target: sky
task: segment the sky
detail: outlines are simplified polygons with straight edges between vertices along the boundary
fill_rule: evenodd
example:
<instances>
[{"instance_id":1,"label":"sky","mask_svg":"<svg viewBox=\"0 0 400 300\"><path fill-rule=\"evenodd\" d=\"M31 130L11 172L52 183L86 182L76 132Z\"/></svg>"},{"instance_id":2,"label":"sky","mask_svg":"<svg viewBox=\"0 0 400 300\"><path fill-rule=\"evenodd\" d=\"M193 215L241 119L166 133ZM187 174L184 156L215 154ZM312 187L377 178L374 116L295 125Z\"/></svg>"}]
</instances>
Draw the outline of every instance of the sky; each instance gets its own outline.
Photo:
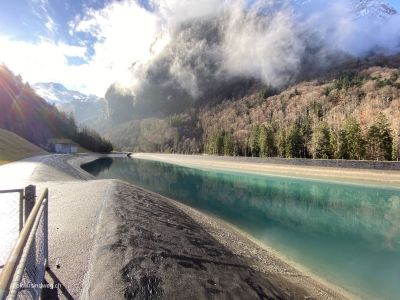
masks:
<instances>
[{"instance_id":1,"label":"sky","mask_svg":"<svg viewBox=\"0 0 400 300\"><path fill-rule=\"evenodd\" d=\"M150 8L148 3L132 1L88 0L15 0L11 1L1 0L0 5L0 61L6 64L13 72L22 76L24 80L32 84L39 82L58 82L70 89L96 95L103 96L109 85L115 81L125 82L130 78L118 78L127 74L130 65L147 54L150 43L149 39L154 37L156 28L154 19L149 13ZM131 41L142 39L144 44L140 45Z\"/></svg>"},{"instance_id":2,"label":"sky","mask_svg":"<svg viewBox=\"0 0 400 300\"><path fill-rule=\"evenodd\" d=\"M10 1L0 0L0 61L6 64L14 73L19 74L27 81L32 84L39 82L58 82L70 89L102 97L109 86L112 82L129 83L135 79L131 77L130 67L138 61L144 61L158 52L167 42L160 37L155 47L154 42L155 38L165 25L163 18L173 23L173 19L165 17L172 14L171 10L185 10L175 15L190 16L191 10L186 11L190 6L199 16L204 4L213 0L185 0L185 5L180 5L182 0L75 0L16 0ZM395 0L387 1L400 11L400 0ZM154 6L157 5L158 12L154 13ZM194 3L188 6L186 2Z\"/></svg>"}]
</instances>

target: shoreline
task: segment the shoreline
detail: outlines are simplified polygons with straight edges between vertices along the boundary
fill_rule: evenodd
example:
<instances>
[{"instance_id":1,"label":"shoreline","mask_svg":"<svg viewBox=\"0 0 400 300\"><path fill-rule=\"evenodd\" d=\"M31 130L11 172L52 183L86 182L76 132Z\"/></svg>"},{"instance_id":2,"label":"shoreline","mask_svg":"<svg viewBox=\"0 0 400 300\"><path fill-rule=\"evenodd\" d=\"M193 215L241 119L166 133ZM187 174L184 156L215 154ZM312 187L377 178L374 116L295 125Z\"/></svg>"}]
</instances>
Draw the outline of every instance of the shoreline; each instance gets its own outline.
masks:
<instances>
[{"instance_id":1,"label":"shoreline","mask_svg":"<svg viewBox=\"0 0 400 300\"><path fill-rule=\"evenodd\" d=\"M145 153L132 153L130 157L136 159L142 159L169 163L185 167L194 168L205 170L214 170L236 172L258 175L271 176L280 176L288 178L292 178L310 180L325 181L333 183L346 184L367 185L373 187L382 187L400 189L400 171L390 170L362 169L307 166L280 164L274 164L260 161L256 163L240 160L225 159L225 157L215 157L196 155L165 154Z\"/></svg>"},{"instance_id":2,"label":"shoreline","mask_svg":"<svg viewBox=\"0 0 400 300\"><path fill-rule=\"evenodd\" d=\"M244 246L243 241L250 241L251 244L246 244L246 247L254 251L251 256L252 263L251 266L260 271L273 274L275 273L286 278L290 278L293 283L300 286L305 289L317 293L321 291L327 292L323 299L362 299L361 296L355 294L350 291L327 280L306 267L298 263L276 250L272 246L258 240L236 226L224 220L213 214L200 211L178 201L167 197L163 197L170 201L178 208L183 211L204 227L220 242L231 249L236 254L242 256L244 251L238 247L239 245L229 245L229 241L226 237L234 237L240 240L240 246ZM270 265L266 264L265 259L267 257L271 259L279 266L273 271L270 270Z\"/></svg>"},{"instance_id":3,"label":"shoreline","mask_svg":"<svg viewBox=\"0 0 400 300\"><path fill-rule=\"evenodd\" d=\"M246 259L254 269L268 275L280 277L294 285L307 291L311 298L322 299L361 299L361 297L344 288L337 285L312 272L311 270L304 266L295 262L270 246L258 240L232 224L212 214L197 210L187 205L167 197L161 196L173 205L190 217L202 227L218 241L239 257L245 257ZM147 193L152 194L156 197L160 197L159 194L146 190Z\"/></svg>"},{"instance_id":4,"label":"shoreline","mask_svg":"<svg viewBox=\"0 0 400 300\"><path fill-rule=\"evenodd\" d=\"M132 154L130 158L149 160L163 162L178 165L184 167L205 170L215 170L223 172L231 172L246 173L260 175L282 176L286 178L296 178L342 184L355 185L366 185L371 187L398 190L400 186L397 182L397 178L388 184L386 176L393 176L400 177L400 172L380 170L380 171L371 170L349 169L335 169L334 172L345 172L340 177L335 174L328 173L327 178L320 178L320 176L315 176L315 167L282 166L283 168L278 167L280 172L271 172L270 165L265 165L264 170L262 164L257 164L259 173L249 169L255 165L245 164L243 169L243 164L231 162L229 166L224 163L215 162L219 157L215 157L212 161L208 157L185 155L173 155L144 153ZM201 212L219 221L219 223L224 223L239 234L243 235L257 245L274 254L277 258L282 260L326 287L328 287L346 297L350 299L360 299L369 296L363 294L362 291L351 290L341 286L330 280L325 278L323 274L318 274L300 263L298 263L276 250L266 242L262 242L251 236L239 228L221 219L206 212ZM288 176L285 172L289 172L294 169L296 174L302 176ZM324 168L317 171L331 172L331 168ZM300 168L302 172L298 172L295 168ZM185 207L185 204L178 204ZM380 177L375 178L376 174ZM350 183L348 178L351 178Z\"/></svg>"},{"instance_id":5,"label":"shoreline","mask_svg":"<svg viewBox=\"0 0 400 300\"><path fill-rule=\"evenodd\" d=\"M106 210L102 210L102 216L97 226L96 242L90 261L88 277L94 279L84 290L84 299L95 298L100 295L112 296L114 290L123 290L125 283L117 280L115 275L123 265L131 286L135 286L151 273L155 283L162 283L162 288L158 285L149 288L169 298L192 299L216 299L213 290L217 291L229 299L257 299L262 295L268 295L267 299L359 299L359 297L340 287L329 282L299 266L267 246L260 244L247 234L221 219L171 199L120 180L113 180L114 184L112 195L105 204ZM204 288L203 283L208 277L214 287ZM191 289L189 290L178 283L183 280ZM146 299L146 291L139 290L139 294ZM103 280L97 287L93 281ZM114 285L115 289L108 289L110 285ZM259 296L255 297L255 290Z\"/></svg>"},{"instance_id":6,"label":"shoreline","mask_svg":"<svg viewBox=\"0 0 400 300\"><path fill-rule=\"evenodd\" d=\"M322 277L303 265L294 261L288 257L273 248L272 246L258 240L234 225L214 215L207 212L199 211L189 206L172 199L170 199L176 206L183 210L198 222L205 226L212 224L214 231L216 226L223 228L222 230L229 232L248 240L252 242L258 252L261 249L273 257L273 259L281 262L287 265L285 269L291 269L292 276L297 278L298 281L307 277L314 283L311 289L327 289L330 294L335 294L334 299L338 298L349 299L362 299L360 296ZM230 171L260 175L266 175L287 177L294 178L308 179L320 181L325 179L317 178L310 176L289 176L285 174L264 172L255 172L247 169L243 169L239 165L232 164L229 168L225 165L217 164L213 165L215 160L210 161L208 157L184 155L176 155L141 153L139 154L131 154L130 158L142 159L170 163L185 167L194 168L205 170ZM343 179L336 182L344 184L364 184L364 182L351 183L342 181ZM282 169L286 171L298 166L286 166ZM348 170L352 172L362 172L365 170ZM203 164L207 162L207 167ZM223 238L218 240L223 242ZM298 282L296 283L300 285L304 285ZM263 260L259 260L261 264ZM310 280L306 283L310 284ZM313 170L308 171L313 173Z\"/></svg>"}]
</instances>

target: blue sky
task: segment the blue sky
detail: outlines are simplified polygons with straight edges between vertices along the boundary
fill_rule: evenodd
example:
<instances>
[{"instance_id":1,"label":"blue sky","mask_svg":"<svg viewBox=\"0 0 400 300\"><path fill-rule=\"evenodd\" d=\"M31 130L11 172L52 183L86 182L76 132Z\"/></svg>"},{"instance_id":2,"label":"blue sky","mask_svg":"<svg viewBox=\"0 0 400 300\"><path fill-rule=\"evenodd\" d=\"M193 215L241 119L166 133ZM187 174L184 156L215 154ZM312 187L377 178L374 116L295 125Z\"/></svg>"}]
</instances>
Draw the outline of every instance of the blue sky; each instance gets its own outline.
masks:
<instances>
[{"instance_id":1,"label":"blue sky","mask_svg":"<svg viewBox=\"0 0 400 300\"><path fill-rule=\"evenodd\" d=\"M11 38L15 40L20 40L33 43L36 43L44 39L48 39L57 42L62 42L78 46L84 42L89 48L89 52L94 49L90 49L94 42L93 38L89 35L81 33L70 34L70 28L69 24L77 18L82 17L88 9L98 10L103 8L108 1L103 0L99 1L93 0L75 0L71 1L57 0L15 0L11 1L0 1L0 34ZM77 64L84 62L76 57L69 57L70 62Z\"/></svg>"},{"instance_id":2,"label":"blue sky","mask_svg":"<svg viewBox=\"0 0 400 300\"><path fill-rule=\"evenodd\" d=\"M53 38L57 40L66 40L72 43L77 43L77 38L86 38L83 36L72 36L68 34L69 28L68 24L76 18L83 15L89 9L99 10L113 0L72 0L68 1L62 0L10 0L10 1L0 1L0 33L4 35L10 35L16 39L20 39L28 41L35 41L44 36L49 38ZM387 2L400 11L400 0L388 0ZM54 32L50 32L46 24L50 25L49 20L54 21ZM148 7L147 0L140 0L141 6Z\"/></svg>"},{"instance_id":3,"label":"blue sky","mask_svg":"<svg viewBox=\"0 0 400 300\"><path fill-rule=\"evenodd\" d=\"M0 62L4 62L16 73L20 74L31 83L53 81L62 83L69 88L102 96L110 84L116 81L128 84L132 80L129 68L134 62L147 60L150 56L149 49L153 47L154 39L160 31L160 16L154 13L146 0L98 0L5 0L0 2ZM189 14L197 10L201 13L202 9L215 7L216 0L152 0L165 7L163 14L171 14L170 9L178 11L177 15ZM389 0L391 4L400 11L400 0Z\"/></svg>"},{"instance_id":4,"label":"blue sky","mask_svg":"<svg viewBox=\"0 0 400 300\"><path fill-rule=\"evenodd\" d=\"M79 0L68 1L62 0L13 0L11 1L0 1L0 62L4 62L16 73L20 73L24 79L32 83L44 81L55 81L60 82L70 88L101 96L114 79L120 81L120 71L126 72L129 67L135 60L143 58L146 51L143 47L149 48L148 40L153 39L155 34L155 18L151 16L149 5L145 1ZM133 37L142 38L147 42L140 46L136 46L124 36L128 29ZM147 28L140 28L141 23ZM125 76L125 81L130 80Z\"/></svg>"},{"instance_id":5,"label":"blue sky","mask_svg":"<svg viewBox=\"0 0 400 300\"><path fill-rule=\"evenodd\" d=\"M42 36L54 37L64 39L72 39L68 32L68 23L77 17L83 15L88 8L96 9L100 9L104 7L106 1L80 0L67 1L61 0L16 0L12 1L0 1L0 24L1 32L14 36L15 38L33 41ZM51 20L54 22L55 28L54 36L46 25Z\"/></svg>"}]
</instances>

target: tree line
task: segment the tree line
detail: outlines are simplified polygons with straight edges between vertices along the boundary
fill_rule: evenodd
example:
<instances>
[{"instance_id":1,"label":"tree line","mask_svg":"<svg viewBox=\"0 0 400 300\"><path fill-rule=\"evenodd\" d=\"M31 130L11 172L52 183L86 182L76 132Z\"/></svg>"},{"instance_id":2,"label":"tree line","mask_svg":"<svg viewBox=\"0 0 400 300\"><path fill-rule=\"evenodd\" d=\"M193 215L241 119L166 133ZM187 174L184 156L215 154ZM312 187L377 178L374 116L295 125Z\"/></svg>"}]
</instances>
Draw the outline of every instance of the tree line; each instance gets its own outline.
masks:
<instances>
[{"instance_id":1,"label":"tree line","mask_svg":"<svg viewBox=\"0 0 400 300\"><path fill-rule=\"evenodd\" d=\"M308 119L302 120L288 126L276 126L267 124L257 124L253 125L244 139L238 139L232 131L215 130L208 135L204 144L204 152L213 155L240 156L298 158L328 159L373 160L398 160L399 156L398 141L396 134L391 128L388 120L383 113L379 113L374 122L364 132L355 117L348 117L338 128L331 128L325 121L312 122Z\"/></svg>"}]
</instances>

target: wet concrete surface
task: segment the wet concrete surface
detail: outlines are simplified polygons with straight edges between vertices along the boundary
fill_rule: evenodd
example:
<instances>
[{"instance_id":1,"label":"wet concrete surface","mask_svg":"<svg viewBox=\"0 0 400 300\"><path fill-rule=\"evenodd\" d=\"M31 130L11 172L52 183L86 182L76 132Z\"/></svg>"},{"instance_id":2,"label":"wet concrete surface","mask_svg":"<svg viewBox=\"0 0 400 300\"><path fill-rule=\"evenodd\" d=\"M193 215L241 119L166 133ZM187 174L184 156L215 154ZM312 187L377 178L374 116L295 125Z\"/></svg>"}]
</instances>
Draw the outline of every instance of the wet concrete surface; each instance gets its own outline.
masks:
<instances>
[{"instance_id":1,"label":"wet concrete surface","mask_svg":"<svg viewBox=\"0 0 400 300\"><path fill-rule=\"evenodd\" d=\"M242 258L236 255L218 241L190 217L174 206L165 198L120 181L116 181L111 196L103 211L96 236L96 246L90 270L90 281L85 298L90 299L303 299L310 296L306 291L287 282L280 287L274 277L274 284L265 274L255 270Z\"/></svg>"}]
</instances>

